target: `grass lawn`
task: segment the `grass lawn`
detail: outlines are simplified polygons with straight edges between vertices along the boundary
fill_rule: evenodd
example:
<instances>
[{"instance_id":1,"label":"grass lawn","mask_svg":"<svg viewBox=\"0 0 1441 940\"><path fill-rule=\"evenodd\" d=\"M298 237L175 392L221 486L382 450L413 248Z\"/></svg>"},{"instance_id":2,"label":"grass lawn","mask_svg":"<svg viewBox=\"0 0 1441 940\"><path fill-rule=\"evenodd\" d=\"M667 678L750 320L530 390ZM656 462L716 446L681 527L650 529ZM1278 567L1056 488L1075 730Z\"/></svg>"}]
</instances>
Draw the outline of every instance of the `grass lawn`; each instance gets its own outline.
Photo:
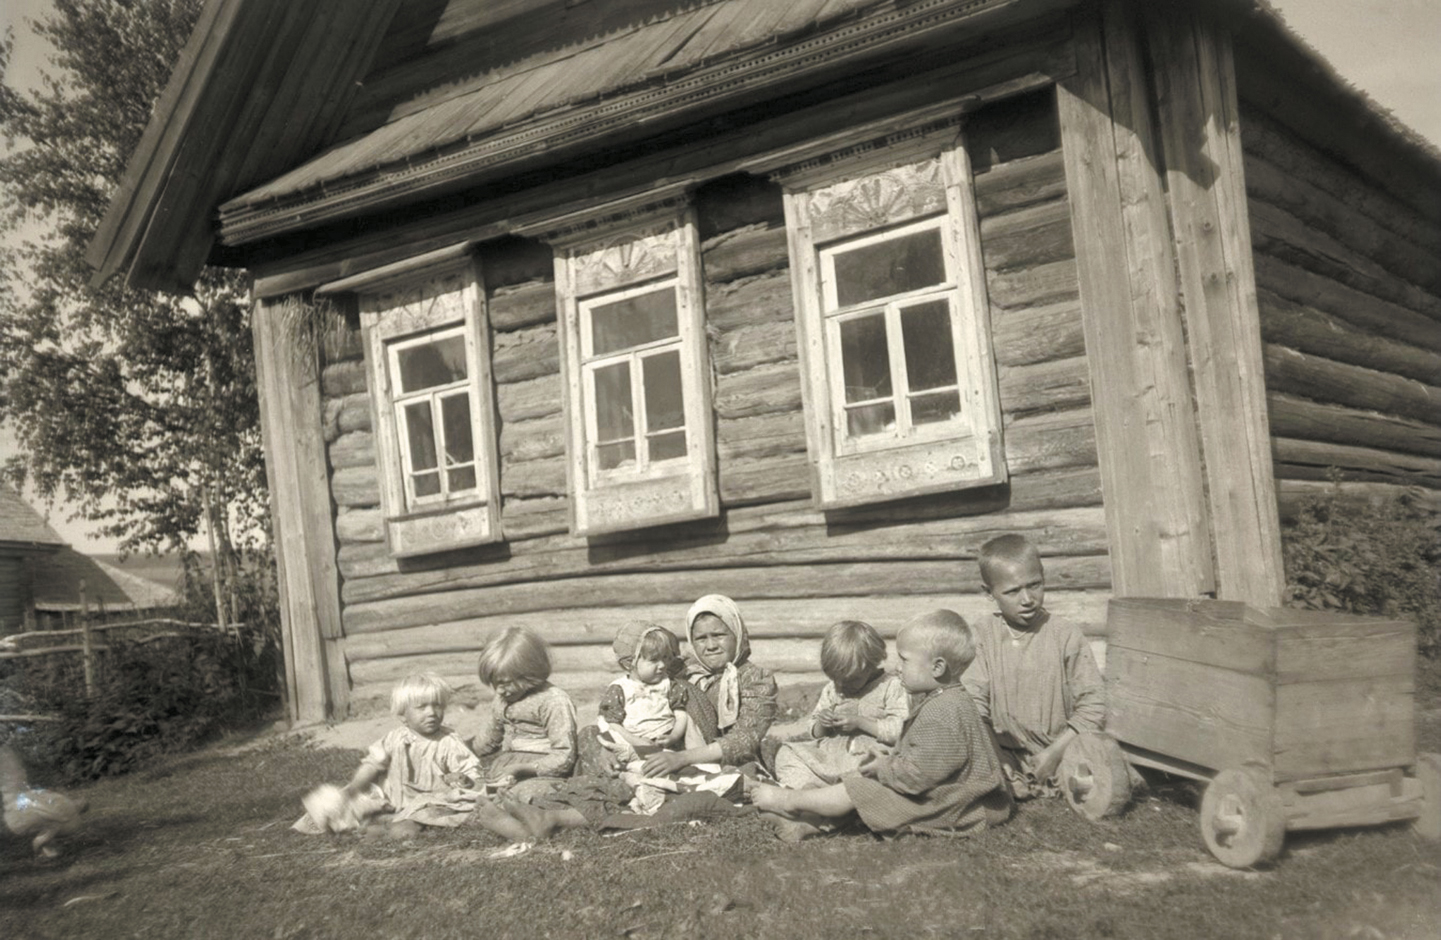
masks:
<instances>
[{"instance_id":1,"label":"grass lawn","mask_svg":"<svg viewBox=\"0 0 1441 940\"><path fill-rule=\"evenodd\" d=\"M293 738L271 738L237 747L234 742L79 790L92 803L86 830L68 840L61 858L41 862L8 833L0 845L0 938L198 937L327 938L561 937L976 938L1434 938L1441 935L1441 845L1421 841L1406 825L1290 834L1281 861L1266 871L1224 869L1205 852L1196 825L1197 788L1185 782L1159 787L1122 817L1102 825L1086 823L1057 801L1026 804L1009 825L969 839L903 837L885 842L859 832L785 845L754 817L610 835L572 831L515 858L488 858L502 842L477 829L433 831L408 843L347 836L305 837L290 831L303 793L318 782L343 782L353 770L360 752L309 747ZM1441 751L1441 717L1432 700L1418 723L1423 748Z\"/></svg>"}]
</instances>

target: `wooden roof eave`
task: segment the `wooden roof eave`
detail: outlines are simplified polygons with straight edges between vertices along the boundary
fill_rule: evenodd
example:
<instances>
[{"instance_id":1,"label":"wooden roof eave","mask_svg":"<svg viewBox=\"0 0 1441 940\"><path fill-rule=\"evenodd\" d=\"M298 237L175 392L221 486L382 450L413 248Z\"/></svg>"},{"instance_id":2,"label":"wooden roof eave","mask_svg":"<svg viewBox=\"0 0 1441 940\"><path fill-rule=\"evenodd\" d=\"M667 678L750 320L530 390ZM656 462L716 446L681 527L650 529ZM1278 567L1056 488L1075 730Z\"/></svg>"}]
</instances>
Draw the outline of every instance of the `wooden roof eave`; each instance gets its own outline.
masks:
<instances>
[{"instance_id":1,"label":"wooden roof eave","mask_svg":"<svg viewBox=\"0 0 1441 940\"><path fill-rule=\"evenodd\" d=\"M546 112L473 141L465 141L339 179L321 182L289 196L266 198L242 195L220 207L220 241L227 246L241 246L438 196L528 170L541 163L657 133L660 129L760 100L782 89L790 90L861 61L892 53L939 30L983 31L1041 17L1076 5L1079 0L981 0L931 14L924 31L897 30L894 20L907 14L903 6L869 24L850 21L844 30L822 31L780 48L771 44L689 70L660 85L652 83L596 100Z\"/></svg>"},{"instance_id":2,"label":"wooden roof eave","mask_svg":"<svg viewBox=\"0 0 1441 940\"><path fill-rule=\"evenodd\" d=\"M300 5L289 0L210 0L202 12L85 257L96 270L91 282L98 284L124 271L131 286L187 293L214 248L213 207L234 192L277 174L326 144L353 93L358 72L365 68L401 0L314 0ZM331 55L338 65L319 76L310 65L320 57L296 53L319 29L344 55ZM278 127L284 132L278 141L270 131Z\"/></svg>"}]
</instances>

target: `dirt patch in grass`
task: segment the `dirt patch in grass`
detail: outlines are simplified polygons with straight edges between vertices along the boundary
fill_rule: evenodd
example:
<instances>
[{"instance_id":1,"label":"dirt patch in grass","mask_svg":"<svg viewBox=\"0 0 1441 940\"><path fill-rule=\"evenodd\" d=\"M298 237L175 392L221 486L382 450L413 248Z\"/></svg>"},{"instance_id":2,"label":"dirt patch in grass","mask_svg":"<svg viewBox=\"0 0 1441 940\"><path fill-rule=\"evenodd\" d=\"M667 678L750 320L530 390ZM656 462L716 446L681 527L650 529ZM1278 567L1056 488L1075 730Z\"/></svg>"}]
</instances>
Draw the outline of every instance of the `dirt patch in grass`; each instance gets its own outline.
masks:
<instances>
[{"instance_id":1,"label":"dirt patch in grass","mask_svg":"<svg viewBox=\"0 0 1441 940\"><path fill-rule=\"evenodd\" d=\"M1420 840L1406 825L1290 834L1281 861L1265 870L1239 872L1222 867L1206 853L1197 831L1198 786L1174 781L1150 791L1122 818L1093 826L1055 802L1028 803L1008 825L968 839L902 837L885 841L856 830L796 845L779 842L757 817L612 834L577 831L513 857L494 857L504 844L478 829L434 831L406 843L357 836L305 837L289 831L305 791L319 782L346 780L360 756L356 749L311 747L292 735L218 747L80 790L93 806L85 828L55 861L36 861L17 839L0 840L0 938L147 937L223 938L727 937L1236 938L1432 938L1441 934L1441 846ZM1418 735L1423 741L1438 731L1434 705L1419 707Z\"/></svg>"}]
</instances>

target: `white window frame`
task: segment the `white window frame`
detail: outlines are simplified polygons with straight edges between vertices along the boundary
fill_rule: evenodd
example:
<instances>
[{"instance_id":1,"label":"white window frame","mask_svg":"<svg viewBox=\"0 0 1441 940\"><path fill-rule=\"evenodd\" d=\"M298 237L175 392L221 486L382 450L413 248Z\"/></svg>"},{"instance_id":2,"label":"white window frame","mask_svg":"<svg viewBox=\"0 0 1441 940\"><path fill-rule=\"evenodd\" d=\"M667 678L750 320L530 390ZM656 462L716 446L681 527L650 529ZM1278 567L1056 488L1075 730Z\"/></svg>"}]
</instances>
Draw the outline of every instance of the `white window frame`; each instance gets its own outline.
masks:
<instances>
[{"instance_id":1,"label":"white window frame","mask_svg":"<svg viewBox=\"0 0 1441 940\"><path fill-rule=\"evenodd\" d=\"M572 533L585 537L716 516L719 512L709 355L704 323L698 232L694 209L685 203L683 193L655 192L595 208L554 223L537 225L533 230L554 247L558 318L565 378L565 410ZM645 436L644 385L639 361L661 349L676 349L679 353L686 447L684 456L657 461L641 460L640 438ZM666 287L675 290L677 337L593 356L590 311L595 307ZM632 364L633 419L638 434L635 465L601 469L597 454L598 421L591 379L599 366L628 359Z\"/></svg>"},{"instance_id":2,"label":"white window frame","mask_svg":"<svg viewBox=\"0 0 1441 940\"><path fill-rule=\"evenodd\" d=\"M978 224L968 158L953 126L936 135L912 135L888 162L884 151L866 147L864 162L820 159L774 174L784 186L795 306L805 386L808 449L813 468L815 500L823 508L838 508L955 489L1004 483L1007 477L1002 445L1001 420ZM839 254L929 228L941 231L946 282L846 307L838 307L834 263ZM899 320L903 306L944 297L949 304L960 412L944 421L916 425L909 420L907 373ZM849 434L839 324L885 308L895 427L891 433Z\"/></svg>"},{"instance_id":3,"label":"white window frame","mask_svg":"<svg viewBox=\"0 0 1441 940\"><path fill-rule=\"evenodd\" d=\"M501 539L499 471L488 319L480 268L470 244L454 246L325 285L317 293L354 294L360 309L385 536L391 556L410 557L494 542ZM455 336L463 336L467 377L464 381L407 394L399 391L399 352ZM467 388L476 487L459 491L449 491L440 398L460 388ZM431 402L440 493L422 496L415 495L412 456L401 413L404 406L428 398Z\"/></svg>"}]
</instances>

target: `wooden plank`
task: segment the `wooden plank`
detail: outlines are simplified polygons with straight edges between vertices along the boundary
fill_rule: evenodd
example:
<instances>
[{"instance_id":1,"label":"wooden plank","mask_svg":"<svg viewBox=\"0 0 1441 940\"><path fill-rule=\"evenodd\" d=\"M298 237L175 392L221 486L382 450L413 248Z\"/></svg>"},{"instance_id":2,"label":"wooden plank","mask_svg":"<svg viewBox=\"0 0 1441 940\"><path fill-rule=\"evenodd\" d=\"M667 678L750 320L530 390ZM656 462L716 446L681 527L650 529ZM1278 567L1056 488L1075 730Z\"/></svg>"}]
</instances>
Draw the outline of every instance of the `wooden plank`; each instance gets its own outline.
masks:
<instances>
[{"instance_id":1,"label":"wooden plank","mask_svg":"<svg viewBox=\"0 0 1441 940\"><path fill-rule=\"evenodd\" d=\"M1364 678L1288 684L1276 688L1276 703L1273 765L1278 780L1298 779L1326 774L1411 765L1415 759L1414 698L1412 676L1398 677Z\"/></svg>"},{"instance_id":2,"label":"wooden plank","mask_svg":"<svg viewBox=\"0 0 1441 940\"><path fill-rule=\"evenodd\" d=\"M725 232L702 243L702 258L707 288L743 278L785 270L789 265L785 228L782 220L774 223L759 223ZM780 191L778 187L767 195L774 199L776 216L782 216ZM705 205L699 198L703 222L713 224Z\"/></svg>"},{"instance_id":3,"label":"wooden plank","mask_svg":"<svg viewBox=\"0 0 1441 940\"><path fill-rule=\"evenodd\" d=\"M1275 673L1275 646L1270 632L1247 619L1251 611L1242 602L1224 601L1118 597L1110 605L1107 634L1112 646L1137 654L1153 654L1242 673L1271 676Z\"/></svg>"},{"instance_id":4,"label":"wooden plank","mask_svg":"<svg viewBox=\"0 0 1441 940\"><path fill-rule=\"evenodd\" d=\"M353 431L339 436L329 445L328 454L331 467L335 469L363 467L375 468L375 447L373 435L370 431Z\"/></svg>"},{"instance_id":5,"label":"wooden plank","mask_svg":"<svg viewBox=\"0 0 1441 940\"><path fill-rule=\"evenodd\" d=\"M561 413L562 376L558 373L496 386L497 407L502 423L514 422L550 416Z\"/></svg>"},{"instance_id":6,"label":"wooden plank","mask_svg":"<svg viewBox=\"0 0 1441 940\"><path fill-rule=\"evenodd\" d=\"M1357 256L1368 260L1367 269L1374 278L1405 281L1433 295L1441 295L1441 266L1436 265L1434 248L1429 250L1410 238L1398 234L1351 207L1305 178L1294 176L1265 160L1248 154L1246 161L1247 192L1255 199L1305 223L1313 232L1321 233L1345 250L1352 260L1347 262L1348 268Z\"/></svg>"},{"instance_id":7,"label":"wooden plank","mask_svg":"<svg viewBox=\"0 0 1441 940\"><path fill-rule=\"evenodd\" d=\"M1434 352L1441 352L1441 325L1420 313L1352 288L1261 251L1258 246L1255 263L1258 287L1273 291L1280 296L1331 315L1356 326L1366 333L1390 338ZM1262 229L1262 219L1253 222L1253 239Z\"/></svg>"},{"instance_id":8,"label":"wooden plank","mask_svg":"<svg viewBox=\"0 0 1441 940\"><path fill-rule=\"evenodd\" d=\"M1085 355L1084 325L1079 297L1038 307L1015 309L992 307L992 334L998 366L1018 366Z\"/></svg>"},{"instance_id":9,"label":"wooden plank","mask_svg":"<svg viewBox=\"0 0 1441 940\"><path fill-rule=\"evenodd\" d=\"M398 565L378 546L342 547L340 555L347 603L456 589L632 573L768 566L786 566L908 559L973 561L981 543L999 534L1018 531L1032 537L1046 556L1093 555L1106 550L1099 508L1093 506L1049 511L901 522L854 517L849 523L818 512L778 519L750 509L751 519L731 512L724 543L718 544L709 526L673 526L666 537L598 544L575 538L549 540L541 544L512 546L506 566L498 567L490 560L467 564L456 558ZM772 572L765 577L780 579L783 574Z\"/></svg>"},{"instance_id":10,"label":"wooden plank","mask_svg":"<svg viewBox=\"0 0 1441 940\"><path fill-rule=\"evenodd\" d=\"M1262 337L1265 342L1284 346L1312 355L1433 384L1441 380L1441 355L1433 351L1357 328L1338 317L1289 300L1267 290L1260 290L1258 296L1261 312Z\"/></svg>"},{"instance_id":11,"label":"wooden plank","mask_svg":"<svg viewBox=\"0 0 1441 940\"><path fill-rule=\"evenodd\" d=\"M341 468L334 471L329 480L330 497L338 507L350 509L362 509L380 506L380 477L376 467L373 463L369 465Z\"/></svg>"},{"instance_id":12,"label":"wooden plank","mask_svg":"<svg viewBox=\"0 0 1441 940\"><path fill-rule=\"evenodd\" d=\"M365 392L367 388L365 363L359 359L327 363L321 373L322 394L327 398L335 398L350 394Z\"/></svg>"},{"instance_id":13,"label":"wooden plank","mask_svg":"<svg viewBox=\"0 0 1441 940\"><path fill-rule=\"evenodd\" d=\"M718 375L715 381L714 411L717 419L733 419L796 411L802 408L802 374L797 362L790 360L760 366L740 372Z\"/></svg>"},{"instance_id":14,"label":"wooden plank","mask_svg":"<svg viewBox=\"0 0 1441 940\"><path fill-rule=\"evenodd\" d=\"M504 333L546 323L554 323L556 319L555 285L551 277L495 289L490 293L489 300L492 327L498 336Z\"/></svg>"},{"instance_id":15,"label":"wooden plank","mask_svg":"<svg viewBox=\"0 0 1441 940\"><path fill-rule=\"evenodd\" d=\"M1287 438L1352 445L1380 450L1436 457L1441 457L1441 426L1431 424L1273 393L1267 396L1272 433L1278 439Z\"/></svg>"},{"instance_id":16,"label":"wooden plank","mask_svg":"<svg viewBox=\"0 0 1441 940\"><path fill-rule=\"evenodd\" d=\"M1317 612L1314 622L1303 622L1278 630L1275 663L1275 681L1280 684L1373 678L1389 678L1396 688L1411 689L1417 663L1416 624L1407 620L1366 619Z\"/></svg>"},{"instance_id":17,"label":"wooden plank","mask_svg":"<svg viewBox=\"0 0 1441 940\"><path fill-rule=\"evenodd\" d=\"M661 623L684 640L684 604L667 607L624 605L612 607L567 608L564 618L548 611L493 616L476 615L457 620L346 637L346 657L351 663L368 660L473 651L479 648L479 641L493 631L517 625L534 631L554 647L599 645L608 651L616 631L630 619ZM938 608L952 609L972 623L993 615L994 603L983 595L960 596L942 593L926 595L843 598L752 600L742 606L748 632L754 639L803 639L816 644L836 621L851 619L869 623L890 642L909 618ZM1098 592L1047 592L1047 609L1078 624L1087 636L1099 637L1105 628L1106 594Z\"/></svg>"},{"instance_id":18,"label":"wooden plank","mask_svg":"<svg viewBox=\"0 0 1441 940\"><path fill-rule=\"evenodd\" d=\"M1075 18L1075 52L1078 74L1058 85L1061 127L1094 407L1097 444L1118 594L1146 596L1192 596L1212 589L1211 554L1205 521L1198 439L1191 415L1189 388L1160 185L1154 171L1144 71L1124 7L1111 2L1105 6L1105 38L1094 14Z\"/></svg>"},{"instance_id":19,"label":"wooden plank","mask_svg":"<svg viewBox=\"0 0 1441 940\"><path fill-rule=\"evenodd\" d=\"M1088 407L1091 403L1090 369L1087 357L1083 356L1018 366L1005 366L997 369L1001 408L1008 414L1019 415L1031 412Z\"/></svg>"},{"instance_id":20,"label":"wooden plank","mask_svg":"<svg viewBox=\"0 0 1441 940\"><path fill-rule=\"evenodd\" d=\"M342 545L349 543L379 543L384 542L383 515L378 508L360 509L342 508L337 513L335 524L335 539Z\"/></svg>"},{"instance_id":21,"label":"wooden plank","mask_svg":"<svg viewBox=\"0 0 1441 940\"><path fill-rule=\"evenodd\" d=\"M287 303L258 302L252 318L268 485L271 496L290 716L292 720L310 724L335 716L344 699L334 700L322 640L324 631L338 636L339 598L330 593L336 582L319 583L315 580L309 555L320 546L311 542L318 533L309 530L312 510L305 501L322 499L313 489L314 469L324 470L324 454L318 427L306 428L306 413L296 410L297 397L303 397L306 364L295 354L286 321ZM310 422L320 413L317 377L310 378ZM312 449L319 450L319 464L305 465ZM319 505L329 508L328 492ZM330 525L327 517L324 532L329 539ZM323 613L320 604L332 605Z\"/></svg>"},{"instance_id":22,"label":"wooden plank","mask_svg":"<svg viewBox=\"0 0 1441 940\"><path fill-rule=\"evenodd\" d=\"M1079 284L1078 266L1076 260L1062 260L1032 268L1006 272L987 271L987 283L988 295L993 306L1003 308L1028 307L1069 301L1078 298Z\"/></svg>"},{"instance_id":23,"label":"wooden plank","mask_svg":"<svg viewBox=\"0 0 1441 940\"><path fill-rule=\"evenodd\" d=\"M1269 607L1280 602L1284 578L1265 400L1265 378L1239 130L1235 81L1229 38L1220 28L1197 17L1154 11L1145 22L1156 78L1162 148L1186 320L1186 332L1207 481L1208 517L1216 560L1217 596Z\"/></svg>"},{"instance_id":24,"label":"wooden plank","mask_svg":"<svg viewBox=\"0 0 1441 940\"><path fill-rule=\"evenodd\" d=\"M494 335L492 349L492 373L497 384L512 383L558 373L560 369L559 346L556 323L548 322Z\"/></svg>"},{"instance_id":25,"label":"wooden plank","mask_svg":"<svg viewBox=\"0 0 1441 940\"><path fill-rule=\"evenodd\" d=\"M1383 372L1338 362L1269 343L1263 347L1267 383L1272 390L1357 409L1381 412L1433 425L1441 411L1441 387Z\"/></svg>"},{"instance_id":26,"label":"wooden plank","mask_svg":"<svg viewBox=\"0 0 1441 940\"><path fill-rule=\"evenodd\" d=\"M1254 224L1256 250L1306 269L1335 282L1413 311L1435 320L1441 319L1441 298L1414 284L1399 279L1371 259L1357 253L1330 236L1316 230L1306 221L1284 210L1260 201L1253 201L1249 207Z\"/></svg>"},{"instance_id":27,"label":"wooden plank","mask_svg":"<svg viewBox=\"0 0 1441 940\"><path fill-rule=\"evenodd\" d=\"M635 603L655 605L684 604L709 592L725 593L741 602L756 599L801 598L927 593L927 587L941 583L961 592L979 591L979 574L958 569L954 561L892 561L821 565L793 565L777 568L734 567L696 570L653 571L459 589L348 604L343 613L347 634L454 620L477 608L504 614L557 609L557 591L565 598L560 608ZM1105 557L1054 558L1046 570L1050 584L1057 590L1087 590L1108 588L1112 577Z\"/></svg>"},{"instance_id":28,"label":"wooden plank","mask_svg":"<svg viewBox=\"0 0 1441 940\"><path fill-rule=\"evenodd\" d=\"M1287 831L1376 825L1415 818L1422 813L1425 797L1421 783L1413 778L1400 778L1395 786L1390 783L1376 783L1309 794L1296 792L1286 787L1281 788Z\"/></svg>"},{"instance_id":29,"label":"wooden plank","mask_svg":"<svg viewBox=\"0 0 1441 940\"><path fill-rule=\"evenodd\" d=\"M1342 477L1441 489L1441 460L1328 442L1296 440L1288 438L1277 438L1274 442L1276 462L1289 475L1310 467L1315 474L1325 476L1334 468L1342 472Z\"/></svg>"},{"instance_id":30,"label":"wooden plank","mask_svg":"<svg viewBox=\"0 0 1441 940\"><path fill-rule=\"evenodd\" d=\"M1389 483L1302 480L1278 478L1278 494L1283 522L1297 519L1304 506L1318 499L1336 499L1346 505L1378 507L1382 502L1404 497L1415 502L1418 507L1441 517L1441 491L1421 489Z\"/></svg>"},{"instance_id":31,"label":"wooden plank","mask_svg":"<svg viewBox=\"0 0 1441 940\"><path fill-rule=\"evenodd\" d=\"M1125 743L1217 771L1253 761L1270 762L1272 755L1272 722L1276 713L1273 689L1265 676L1125 649L1108 640L1106 681L1108 701L1107 731Z\"/></svg>"},{"instance_id":32,"label":"wooden plank","mask_svg":"<svg viewBox=\"0 0 1441 940\"><path fill-rule=\"evenodd\" d=\"M718 332L710 338L711 357L718 374L727 375L766 365L797 361L796 324L787 320L763 320L724 332Z\"/></svg>"},{"instance_id":33,"label":"wooden plank","mask_svg":"<svg viewBox=\"0 0 1441 940\"><path fill-rule=\"evenodd\" d=\"M1066 194L1063 155L1059 148L1046 153L1033 155L994 164L984 170L976 169L974 181L978 212L982 221L995 214L1063 198ZM974 147L968 133L968 146Z\"/></svg>"},{"instance_id":34,"label":"wooden plank","mask_svg":"<svg viewBox=\"0 0 1441 940\"><path fill-rule=\"evenodd\" d=\"M1012 477L1027 473L1071 467L1098 467L1098 445L1092 409L1078 409L1015 418L1007 417L1004 433L1004 442L1007 466Z\"/></svg>"},{"instance_id":35,"label":"wooden plank","mask_svg":"<svg viewBox=\"0 0 1441 940\"><path fill-rule=\"evenodd\" d=\"M706 315L708 326L726 332L751 324L762 318L775 321L793 321L794 312L790 272L788 268L732 282L708 286L706 297Z\"/></svg>"}]
</instances>

